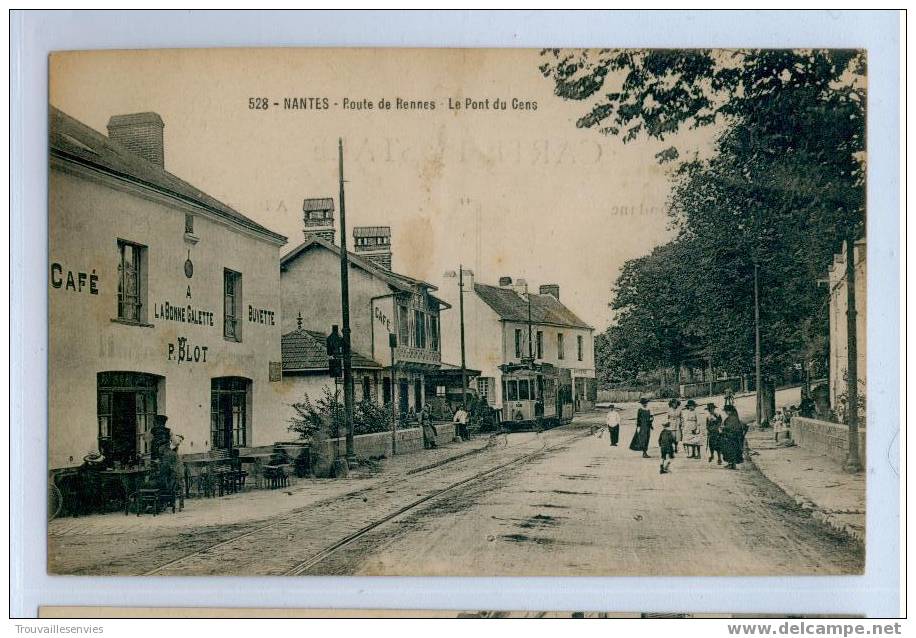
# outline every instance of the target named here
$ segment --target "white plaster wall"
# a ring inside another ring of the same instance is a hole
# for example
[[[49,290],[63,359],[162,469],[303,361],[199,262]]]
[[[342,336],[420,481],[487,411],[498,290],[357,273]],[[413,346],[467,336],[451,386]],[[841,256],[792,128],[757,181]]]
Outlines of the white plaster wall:
[[[210,385],[212,377],[239,376],[253,380],[249,412],[249,441],[253,444],[269,444],[280,430],[276,412],[278,383],[269,383],[269,361],[280,361],[279,245],[244,234],[202,214],[195,215],[195,233],[201,240],[193,246],[184,240],[185,207],[165,201],[154,201],[105,178],[92,178],[52,166],[49,177],[49,462],[52,469],[81,463],[82,456],[97,447],[97,373],[103,371],[136,371],[164,376],[165,381],[157,409],[168,416],[171,429],[185,437],[182,453],[206,452],[210,445]],[[132,326],[111,322],[117,316],[118,238],[147,246],[147,319],[151,327]],[[238,343],[223,339],[223,268],[242,272],[242,341]],[[153,318],[154,304],[166,303],[205,309],[213,313],[213,327]],[[64,271],[95,273],[98,277],[98,295],[52,286],[51,263],[59,263]],[[191,347],[207,347],[207,363],[169,361],[169,344],[177,344],[177,337],[186,337]],[[248,322],[247,305],[274,311],[274,325]],[[186,278],[183,269],[189,248],[195,271],[191,279]],[[190,284],[191,299],[185,295]]]

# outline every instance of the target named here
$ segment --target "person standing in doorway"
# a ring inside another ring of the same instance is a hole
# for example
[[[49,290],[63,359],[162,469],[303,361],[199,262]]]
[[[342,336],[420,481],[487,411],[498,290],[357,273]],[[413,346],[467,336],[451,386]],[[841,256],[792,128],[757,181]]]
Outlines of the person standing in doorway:
[[[620,427],[620,415],[614,404],[610,404],[606,419],[606,424],[608,429],[611,446],[617,446],[618,444]]]
[[[171,431],[166,425],[168,418],[166,415],[156,415],[154,425],[151,429],[149,434],[150,440],[150,455],[152,460],[158,460],[162,455],[162,450],[163,446],[168,447],[171,441]]]
[[[636,421],[636,430],[630,444],[630,449],[634,451],[642,451],[642,458],[650,458],[647,452],[649,444],[650,434],[652,427],[653,416],[647,407],[649,399],[645,397],[640,399],[641,407],[638,409]]]

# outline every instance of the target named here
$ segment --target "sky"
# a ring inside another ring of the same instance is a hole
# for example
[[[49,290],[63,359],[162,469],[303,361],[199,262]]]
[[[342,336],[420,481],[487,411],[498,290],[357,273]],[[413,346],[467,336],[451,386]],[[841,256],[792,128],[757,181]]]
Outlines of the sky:
[[[154,110],[164,119],[166,169],[290,240],[283,253],[302,242],[302,199],[338,196],[337,139],[343,138],[349,247],[354,225],[391,225],[394,270],[439,285],[444,272],[462,265],[475,271],[476,282],[496,284],[500,275],[526,279],[530,286],[559,283],[562,302],[600,331],[610,322],[611,287],[625,261],[645,254],[671,237],[665,206],[670,187],[669,177],[653,156],[664,144],[639,140],[628,144],[590,129],[577,129],[575,121],[589,106],[553,96],[553,83],[539,74],[540,54],[537,50],[376,49],[204,49],[182,50],[77,52],[54,54],[50,62],[50,103],[104,134],[110,115]],[[328,108],[284,109],[284,98],[296,98]],[[396,109],[397,99],[436,104],[434,109]],[[251,109],[251,99],[266,98],[268,109]],[[687,143],[703,144],[709,133],[688,138]],[[379,108],[381,99],[390,103],[391,109]],[[374,108],[354,108],[366,100]]]

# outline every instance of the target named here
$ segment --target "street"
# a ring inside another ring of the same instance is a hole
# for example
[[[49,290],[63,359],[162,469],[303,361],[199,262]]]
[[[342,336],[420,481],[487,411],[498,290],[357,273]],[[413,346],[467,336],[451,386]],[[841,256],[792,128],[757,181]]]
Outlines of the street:
[[[608,437],[591,435],[591,426],[603,423],[602,411],[578,416],[571,425],[540,433],[519,433],[494,439],[453,462],[419,471],[343,481],[313,481],[300,484],[288,497],[299,498],[324,490],[325,498],[276,514],[265,504],[252,519],[220,523],[218,516],[194,523],[195,502],[190,502],[188,524],[174,524],[182,514],[140,518],[111,515],[79,519],[74,528],[104,519],[112,521],[95,533],[50,533],[51,568],[58,573],[194,575],[289,575],[312,574],[427,575],[778,575],[859,573],[865,557],[854,544],[822,527],[747,462],[738,471],[677,455],[669,475],[659,475],[656,427],[647,460],[627,448],[634,426],[635,405],[625,406],[619,447],[610,447]],[[747,396],[737,400],[743,418],[749,418]],[[653,412],[661,412],[663,403],[652,403]],[[250,500],[263,494],[251,493],[240,496]],[[225,501],[225,508],[242,505]]]

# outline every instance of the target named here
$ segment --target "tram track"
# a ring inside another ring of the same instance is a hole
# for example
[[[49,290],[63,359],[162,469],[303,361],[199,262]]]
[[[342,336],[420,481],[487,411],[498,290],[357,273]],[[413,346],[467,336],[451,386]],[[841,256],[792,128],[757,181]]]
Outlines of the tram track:
[[[511,468],[567,444],[573,440],[589,434],[588,429],[550,445],[546,440],[541,442],[540,448],[520,455],[445,486],[411,501],[380,518],[374,520],[314,554],[309,558],[284,571],[281,575],[300,575],[370,532],[424,504],[462,487]],[[183,565],[244,540],[255,536],[294,520],[302,515],[302,510],[296,510],[282,517],[243,533],[196,550],[140,574],[144,576],[152,576],[178,568]],[[384,489],[401,483],[405,478],[400,476],[381,482],[371,489]],[[413,477],[439,468],[441,464],[419,469]],[[481,450],[489,450],[495,446],[491,443]],[[309,508],[321,507],[322,503],[316,503]],[[356,490],[351,495],[357,495],[361,490]]]
[[[423,504],[440,497],[456,489],[478,481],[482,479],[499,473],[568,444],[576,439],[591,436],[591,431],[585,431],[548,447],[547,441],[543,441],[539,449],[517,457],[506,462],[478,473],[416,500],[389,514],[367,525],[326,548],[308,560],[300,563],[283,574],[289,576],[301,575],[313,567],[321,563],[334,554],[385,524],[396,519]]]

